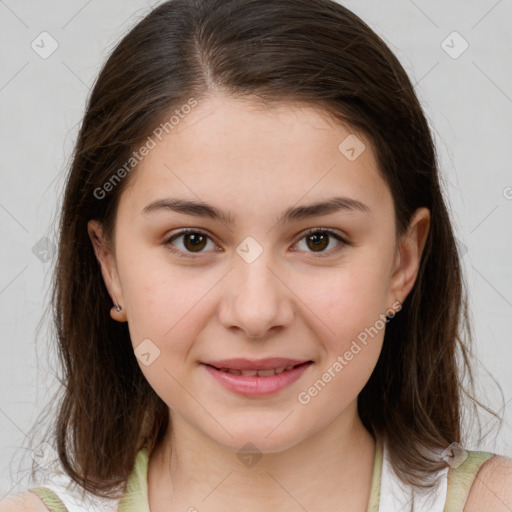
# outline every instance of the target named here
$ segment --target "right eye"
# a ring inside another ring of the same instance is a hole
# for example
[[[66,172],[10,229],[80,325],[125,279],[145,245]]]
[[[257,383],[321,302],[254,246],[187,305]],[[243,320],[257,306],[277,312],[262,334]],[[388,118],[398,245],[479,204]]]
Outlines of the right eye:
[[[207,245],[208,239],[216,248],[216,245],[207,234],[199,230],[187,228],[174,234],[170,237],[164,243],[170,251],[184,257],[194,257],[193,254],[200,254],[208,251],[202,251]],[[178,249],[173,243],[174,242],[182,238],[181,243],[182,248]]]

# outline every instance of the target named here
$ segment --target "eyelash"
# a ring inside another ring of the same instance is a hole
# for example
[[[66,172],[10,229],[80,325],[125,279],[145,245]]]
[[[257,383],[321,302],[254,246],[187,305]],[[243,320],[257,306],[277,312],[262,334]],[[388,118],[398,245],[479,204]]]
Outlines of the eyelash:
[[[337,249],[332,249],[328,251],[323,251],[315,253],[314,251],[309,251],[310,253],[315,254],[320,257],[330,256],[332,252],[336,252],[344,246],[351,244],[335,231],[325,228],[317,228],[319,227],[306,230],[300,239],[296,243],[307,237],[317,233],[324,233],[336,239],[340,244]],[[201,252],[197,253],[193,253],[189,252],[187,253],[175,248],[171,243],[173,241],[181,236],[188,234],[199,234],[211,240],[211,237],[206,233],[198,229],[186,228],[174,234],[164,242],[164,245],[172,252],[181,257],[194,258],[202,254]]]

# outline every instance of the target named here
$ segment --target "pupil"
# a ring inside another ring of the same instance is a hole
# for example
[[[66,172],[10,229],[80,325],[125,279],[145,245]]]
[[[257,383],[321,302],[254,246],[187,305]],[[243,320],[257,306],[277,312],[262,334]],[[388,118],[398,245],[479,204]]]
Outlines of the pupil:
[[[204,245],[204,240],[205,242],[203,235],[199,234],[188,234],[186,235],[185,236],[185,246],[189,249],[187,242],[191,243],[192,245],[192,250],[195,249],[202,249]],[[200,244],[202,243],[203,245]]]
[[[316,248],[324,249],[325,248],[327,244],[326,242],[328,237],[324,234],[312,234],[314,235],[310,235],[309,240],[313,242],[313,247]]]

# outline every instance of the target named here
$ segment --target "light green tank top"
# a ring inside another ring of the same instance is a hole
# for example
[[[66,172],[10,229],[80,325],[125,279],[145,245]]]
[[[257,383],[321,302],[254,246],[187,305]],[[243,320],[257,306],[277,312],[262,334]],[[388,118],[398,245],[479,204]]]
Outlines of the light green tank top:
[[[493,453],[478,451],[467,451],[469,457],[456,469],[450,468],[448,472],[447,491],[444,512],[462,512],[471,487],[476,475],[482,464],[494,456]],[[128,479],[126,490],[118,505],[118,512],[150,512],[148,504],[147,471],[149,458],[147,448],[143,448],[138,452],[133,470]],[[381,481],[383,462],[383,449],[381,440],[377,438],[370,496],[367,512],[379,512],[379,506],[381,491]],[[69,512],[64,504],[54,491],[46,487],[36,487],[28,490],[38,496],[51,512]]]

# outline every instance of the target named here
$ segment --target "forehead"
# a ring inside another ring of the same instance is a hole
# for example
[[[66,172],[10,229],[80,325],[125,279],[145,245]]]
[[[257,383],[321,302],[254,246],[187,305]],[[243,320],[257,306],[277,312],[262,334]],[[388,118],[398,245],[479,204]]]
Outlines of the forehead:
[[[313,106],[288,103],[280,103],[270,106],[246,99],[237,99],[217,94],[202,100],[158,139],[154,137],[155,144],[139,165],[129,185],[123,194],[124,200],[142,207],[159,196],[176,195],[212,202],[229,202],[233,211],[256,210],[286,201],[299,202],[302,196],[309,201],[323,198],[335,190],[341,195],[354,197],[375,206],[391,199],[390,193],[378,170],[375,155],[366,137]]]

